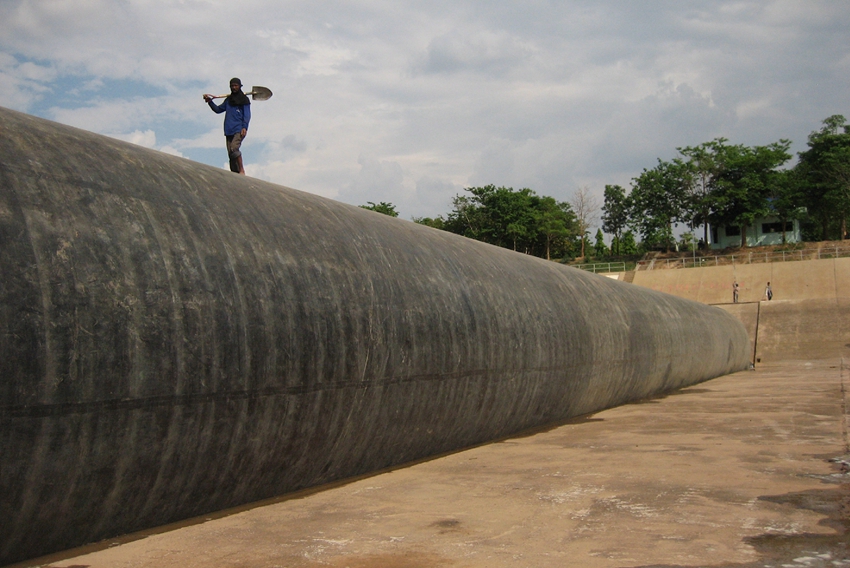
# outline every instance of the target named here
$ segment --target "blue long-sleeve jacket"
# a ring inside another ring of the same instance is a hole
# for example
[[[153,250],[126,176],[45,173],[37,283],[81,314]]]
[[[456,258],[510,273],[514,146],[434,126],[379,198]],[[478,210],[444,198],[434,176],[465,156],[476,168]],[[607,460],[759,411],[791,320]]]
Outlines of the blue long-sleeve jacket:
[[[225,98],[221,105],[217,105],[214,101],[210,100],[208,104],[212,110],[219,114],[225,112],[224,127],[224,133],[226,137],[240,132],[243,128],[247,130],[251,117],[250,105],[230,105]]]

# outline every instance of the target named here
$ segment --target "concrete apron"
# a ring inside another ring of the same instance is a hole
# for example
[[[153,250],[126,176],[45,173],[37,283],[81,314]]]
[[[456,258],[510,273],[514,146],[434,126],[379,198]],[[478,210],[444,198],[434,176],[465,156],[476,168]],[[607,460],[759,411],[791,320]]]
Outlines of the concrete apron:
[[[850,385],[850,361],[826,359],[817,361],[783,361],[716,379],[661,398],[611,409],[541,432],[490,444],[339,485],[260,504],[129,538],[116,547],[117,540],[28,563],[59,567],[226,566],[351,567],[455,567],[820,566],[849,566],[850,478],[835,459],[849,460],[846,410]]]

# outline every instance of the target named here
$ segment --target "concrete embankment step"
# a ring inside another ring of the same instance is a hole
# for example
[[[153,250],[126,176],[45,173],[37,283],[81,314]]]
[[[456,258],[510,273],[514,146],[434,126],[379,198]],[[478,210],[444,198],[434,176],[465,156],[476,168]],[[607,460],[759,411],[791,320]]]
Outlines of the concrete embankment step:
[[[756,364],[790,360],[831,357],[850,357],[850,258],[831,259],[654,271],[634,273],[634,284],[681,297],[721,307],[743,322],[749,334],[752,360]],[[732,303],[732,284],[737,281],[739,285],[739,304]],[[768,281],[773,291],[773,299],[767,302],[764,293]]]
[[[732,303],[733,282],[739,282],[739,302],[751,302],[763,300],[766,286],[770,281],[775,300],[801,300],[831,298],[850,296],[847,286],[850,281],[850,258],[831,259],[757,264],[740,264],[711,267],[670,270],[640,271],[635,273],[633,283],[637,285],[708,304]]]

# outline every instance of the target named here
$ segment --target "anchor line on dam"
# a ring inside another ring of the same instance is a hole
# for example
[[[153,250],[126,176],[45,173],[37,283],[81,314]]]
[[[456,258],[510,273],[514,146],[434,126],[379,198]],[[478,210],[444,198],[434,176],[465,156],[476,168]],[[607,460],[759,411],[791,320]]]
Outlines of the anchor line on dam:
[[[845,453],[850,454],[850,428],[850,424],[848,424],[848,393],[846,376],[850,375],[850,362],[845,357],[841,357],[839,367],[842,415],[842,433]],[[850,343],[845,346],[850,347]]]
[[[390,378],[382,380],[337,382],[310,386],[270,387],[260,389],[236,390],[208,393],[193,393],[132,398],[110,399],[94,401],[47,404],[19,405],[0,407],[0,420],[16,418],[38,418],[121,410],[138,410],[166,406],[189,406],[213,402],[224,402],[242,400],[257,400],[265,398],[284,396],[295,396],[325,391],[354,390],[362,391],[407,383],[414,383],[426,381],[440,381],[444,382],[485,377],[491,374],[490,370],[483,369],[455,373],[437,374],[421,374]],[[509,382],[513,380],[522,380],[521,376],[545,373],[549,374],[558,373],[568,374],[573,367],[541,367],[529,369],[525,369],[504,377],[491,377],[494,383]],[[629,360],[619,360],[627,364]]]

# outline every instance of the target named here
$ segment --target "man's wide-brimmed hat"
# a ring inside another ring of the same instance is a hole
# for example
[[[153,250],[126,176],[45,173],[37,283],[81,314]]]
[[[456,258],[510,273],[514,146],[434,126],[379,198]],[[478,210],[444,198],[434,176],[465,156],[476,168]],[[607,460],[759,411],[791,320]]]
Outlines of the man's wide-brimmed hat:
[[[242,84],[241,81],[239,78],[235,77],[230,80],[229,84],[238,84],[241,88]]]

